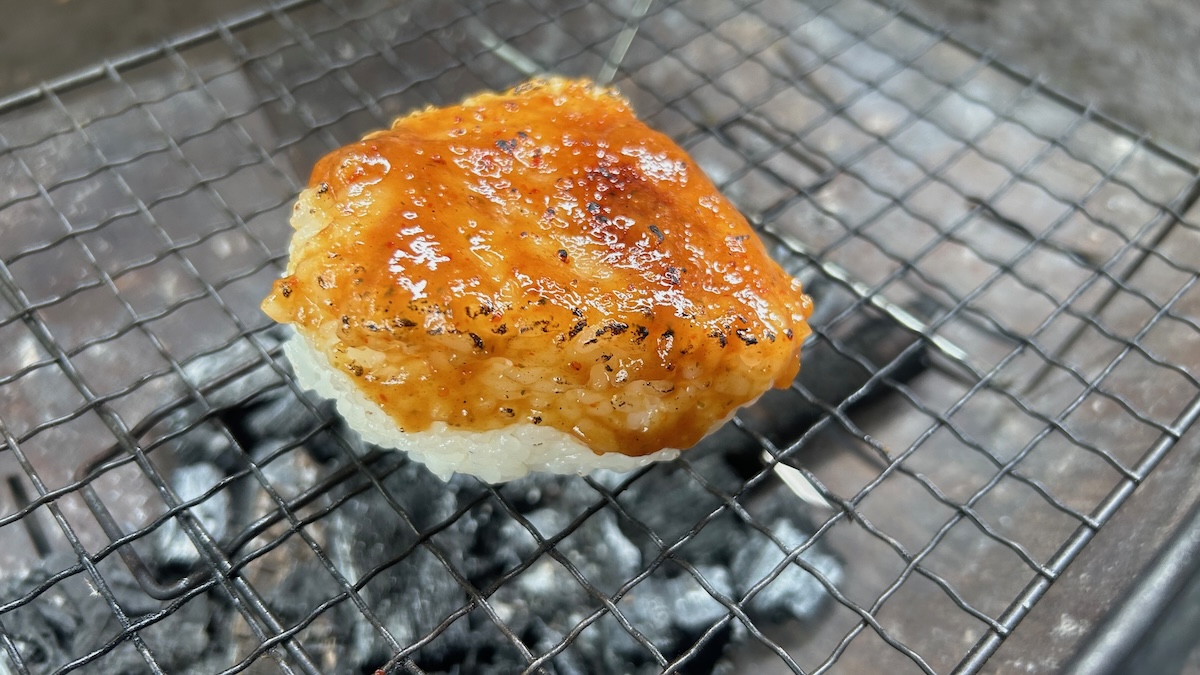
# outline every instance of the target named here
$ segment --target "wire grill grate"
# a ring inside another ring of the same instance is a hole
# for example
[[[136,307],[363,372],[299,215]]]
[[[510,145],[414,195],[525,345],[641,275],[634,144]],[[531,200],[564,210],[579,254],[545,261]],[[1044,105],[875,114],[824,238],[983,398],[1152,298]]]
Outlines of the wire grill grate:
[[[19,673],[125,669],[181,671],[169,634],[220,603],[229,625],[209,630],[224,641],[204,667],[235,673],[270,663],[285,673],[344,669],[337,625],[352,620],[369,661],[415,672],[444,669],[445,646],[469,629],[486,633],[530,672],[578,672],[582,636],[606,629],[630,643],[651,671],[690,672],[712,667],[711,645],[742,635],[732,659],[781,672],[975,672],[1200,412],[1197,166],[875,0],[515,0],[456,3],[322,0],[282,3],[0,102],[0,335],[10,347],[0,355],[0,467],[9,495],[0,501],[0,665]],[[291,381],[274,329],[256,307],[284,260],[290,202],[316,158],[418,105],[449,103],[478,89],[504,87],[543,69],[611,77],[646,119],[686,147],[793,270],[819,265],[854,300],[823,318],[814,341],[867,375],[837,398],[801,384],[777,396],[782,409],[815,409],[814,424],[784,432],[750,409],[713,440],[768,457],[732,484],[711,473],[697,450],[670,466],[563,482],[574,496],[553,528],[531,515],[523,488],[458,482],[427,498],[446,507],[431,513],[397,479],[415,471],[399,455],[364,450]],[[578,612],[534,642],[527,627],[513,628],[513,597],[546,574],[569,576]],[[637,600],[655,583],[696,593],[718,611],[693,634],[671,642]],[[834,507],[793,506],[811,527],[800,536],[754,506],[757,492],[776,487],[778,463],[798,468]],[[769,551],[755,577],[728,582],[701,560],[707,536],[731,520]],[[757,616],[754,602],[801,574],[823,609],[799,629]],[[77,598],[74,586],[100,596],[96,625],[57,629],[57,653],[29,635],[30,617]],[[920,336],[882,363],[847,334],[857,319],[896,316]],[[526,546],[493,569],[479,570],[462,524],[484,514]],[[572,542],[609,526],[646,545],[632,567],[586,557]],[[417,631],[393,618],[426,599],[392,573],[401,565],[424,571],[448,597]],[[703,499],[703,513],[674,523],[640,497],[669,477]],[[330,533],[358,518],[396,520],[399,534],[361,552]],[[181,490],[176,477],[199,454],[220,470],[198,489]],[[284,582],[297,560],[307,566],[304,594]],[[255,514],[234,532],[212,512]],[[921,354],[930,366],[914,378],[901,372]]]

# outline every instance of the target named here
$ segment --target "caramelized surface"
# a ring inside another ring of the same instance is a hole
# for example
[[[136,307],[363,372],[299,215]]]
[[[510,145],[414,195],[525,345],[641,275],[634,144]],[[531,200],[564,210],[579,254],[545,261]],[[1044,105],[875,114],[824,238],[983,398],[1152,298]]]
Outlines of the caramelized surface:
[[[677,145],[637,120],[627,102],[613,92],[581,81],[552,80],[527,84],[504,94],[481,94],[457,106],[419,111],[319,161],[293,224],[298,227],[288,271],[262,306],[274,320],[293,323],[407,431],[421,431],[436,420],[467,429],[491,429],[522,421],[553,426],[581,438],[595,450],[641,455],[666,447],[688,448],[726,415],[771,385],[787,386],[795,376],[811,306],[801,290],[769,257],[745,221]],[[510,387],[524,367],[549,378]],[[642,409],[654,404],[651,414],[625,415],[624,406]]]

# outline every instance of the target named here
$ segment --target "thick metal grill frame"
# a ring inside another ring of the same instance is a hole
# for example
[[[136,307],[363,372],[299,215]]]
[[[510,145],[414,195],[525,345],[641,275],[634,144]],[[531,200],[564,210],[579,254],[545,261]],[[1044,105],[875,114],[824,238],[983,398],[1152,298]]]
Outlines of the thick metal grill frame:
[[[62,536],[77,560],[23,596],[0,598],[0,640],[11,670],[31,672],[6,622],[63,580],[83,577],[107,602],[121,630],[52,673],[99,667],[115,649],[136,649],[152,672],[163,671],[142,633],[202,593],[223,593],[259,643],[225,672],[272,660],[284,672],[320,672],[303,631],[333,605],[352,603],[395,654],[389,667],[421,673],[415,654],[456,620],[481,610],[537,671],[604,615],[612,615],[666,672],[683,670],[724,625],[738,621],[777,665],[797,673],[829,672],[857,651],[870,650],[877,662],[924,672],[976,672],[1200,414],[1200,357],[1161,349],[1152,338],[1168,324],[1194,342],[1200,335],[1196,251],[1173,241],[1200,233],[1191,208],[1200,191],[1198,166],[1089,108],[1083,107],[880,0],[785,0],[485,1],[463,4],[304,1],[280,3],[0,101],[0,160],[10,184],[0,191],[0,326],[16,344],[36,345],[0,360],[0,419],[1,451],[22,473],[9,482],[18,501],[0,508],[0,542],[16,542],[23,532],[39,551]],[[245,298],[260,297],[284,260],[280,227],[310,161],[420,103],[446,103],[480,88],[499,88],[549,69],[613,77],[647,119],[693,150],[770,241],[797,257],[848,271],[844,283],[859,301],[825,326],[818,337],[872,371],[871,381],[847,401],[821,401],[799,388],[795,393],[826,411],[811,431],[781,446],[741,419],[733,423],[773,457],[732,496],[710,487],[723,504],[677,541],[664,541],[621,502],[621,494],[649,470],[637,472],[615,488],[581,477],[599,497],[556,537],[543,537],[498,487],[488,486],[446,522],[422,528],[381,483],[398,459],[387,453],[360,454],[343,439],[344,468],[299,487],[274,485],[264,467],[331,426],[326,412],[308,402],[262,335],[271,326]],[[891,311],[908,282],[941,294],[946,310],[923,327],[919,345],[966,385],[943,404],[892,376],[899,361],[876,368],[835,337],[831,328],[863,312]],[[437,557],[470,599],[427,635],[407,643],[392,636],[360,592],[377,574],[418,548]],[[546,556],[566,568],[598,605],[550,651],[531,651],[488,604],[496,590]],[[253,461],[207,397],[235,378],[265,367],[320,421],[308,438],[291,438],[270,456]],[[688,650],[666,655],[621,613],[621,601],[664,564],[680,566],[729,611]],[[793,564],[816,576],[837,608],[853,615],[853,624],[816,657],[800,657],[745,613],[745,603]],[[418,535],[417,543],[356,578],[347,578],[307,529],[359,492],[378,490]],[[485,500],[504,510],[539,542],[537,553],[484,589],[473,587],[437,545],[436,534]],[[711,521],[730,511],[772,540],[787,557],[745,597],[727,597],[676,552]],[[554,547],[602,508],[656,541],[662,554],[611,596]],[[191,427],[152,434],[160,422],[188,405],[201,412],[188,425],[216,424],[246,465],[195,499],[180,500],[152,454]],[[138,565],[135,544],[174,520],[202,555],[203,570],[155,589],[167,601],[158,611],[131,617],[110,589],[110,564]],[[304,542],[340,590],[298,623],[285,626],[244,571],[293,536]],[[739,497],[773,478],[774,463],[794,464],[836,505],[805,543],[792,548],[744,508]],[[954,578],[929,561],[959,523],[1021,561],[1025,581],[1017,593],[1001,591],[1002,611],[977,606]],[[837,527],[859,527],[899,559],[902,569],[866,601],[823,576],[803,555]],[[880,486],[904,476],[950,514],[915,550],[865,511]],[[903,624],[905,602],[888,602],[918,577],[941,589],[956,620],[974,627],[971,648],[948,652]],[[190,511],[245,476],[256,481],[276,512],[223,547]],[[1072,523],[1048,553],[1032,546],[985,506],[996,485],[1018,483]],[[1030,467],[1041,442],[1059,436],[1114,474],[1104,495],[1085,504]],[[806,467],[806,450],[834,431],[854,438],[879,462],[871,479],[847,491]],[[911,463],[934,434],[948,434],[991,466],[967,497]],[[890,448],[848,410],[856,398],[881,389],[928,423],[901,448]],[[1038,427],[1011,453],[977,437],[960,415],[984,395],[997,397]],[[134,468],[162,502],[138,528],[125,532],[109,514],[105,477]],[[86,361],[90,349],[129,337],[151,350],[160,367],[135,370],[122,382],[95,383]],[[93,424],[100,453],[75,458],[70,478],[46,478],[35,448],[61,429]],[[1103,398],[1135,429],[1120,453],[1079,430],[1074,412]],[[181,238],[157,209],[195,193],[214,206],[219,222]],[[1004,283],[1050,308],[1023,329],[980,307]],[[949,245],[964,247],[991,271],[963,288],[941,277],[927,258]],[[150,309],[130,284],[163,264],[177,266],[191,288]],[[127,260],[93,242],[131,217],[160,246]],[[119,324],[67,329],[61,314],[96,293],[116,302]],[[168,189],[147,189],[124,170],[156,156],[184,168],[191,178]],[[1004,199],[1014,190],[1033,190],[1063,209],[1036,227],[1012,217]],[[1108,379],[1135,364],[1142,379],[1159,380],[1177,404],[1155,409]],[[1025,261],[1046,254],[1083,275],[1062,294],[1030,280]],[[212,310],[217,342],[189,344],[163,327],[203,305]],[[197,263],[201,249],[228,236],[241,237],[258,253],[224,269]],[[235,346],[251,357],[216,380],[193,382],[188,365]],[[900,216],[935,232],[910,250],[894,253],[877,228]],[[993,359],[954,351],[960,322],[999,336],[1004,347]],[[838,181],[852,181],[884,206],[863,216],[829,201],[827,190]],[[116,190],[115,206],[98,215],[59,196],[93,181]],[[997,223],[1023,242],[1006,254],[982,249],[968,230],[982,219]],[[202,102],[209,120],[181,130],[162,118],[162,106],[185,95]],[[1100,256],[1081,251],[1063,235],[1078,218],[1115,243]],[[772,102],[798,93],[816,111],[798,127],[766,113]],[[964,158],[983,159],[998,175],[988,195],[961,186]],[[1040,148],[1015,164],[990,141],[1001,127],[1034,141]],[[1055,413],[1025,394],[1055,376],[1073,387]],[[136,148],[111,147],[104,134],[134,114],[146,128]],[[222,167],[200,166],[193,147],[219,138],[239,147]],[[955,219],[940,223],[921,200],[935,188],[966,205]],[[1093,198],[1114,189],[1150,217],[1127,223]],[[920,176],[889,185],[869,162],[881,152]],[[267,112],[298,129],[267,147],[254,125]],[[256,202],[236,189],[246,172],[266,172],[277,185]],[[86,503],[110,541],[87,542],[72,499]],[[798,204],[833,230],[813,237],[787,223]],[[951,150],[931,158],[905,134],[937,132]],[[79,264],[78,278],[40,283],[34,275],[66,260]],[[1081,363],[1070,351],[1091,339],[1112,347],[1098,363]],[[31,411],[13,401],[45,386],[59,403]],[[231,101],[226,79],[237,74],[253,84],[249,101]],[[1086,186],[1061,185],[1049,164],[1093,176]],[[882,275],[854,267],[862,244],[884,262]],[[435,68],[406,56],[415,45],[442,48]],[[980,114],[960,125],[943,115],[949,99]],[[166,401],[128,403],[167,382],[180,388]],[[1005,378],[1016,364],[1031,358],[1038,362],[1019,387]],[[353,485],[338,501],[305,512],[335,485]],[[59,227],[58,237],[17,236],[14,221],[29,231]],[[899,116],[883,121],[860,114],[867,103]],[[1114,309],[1135,302],[1132,326]],[[762,42],[745,42],[742,26],[755,26]],[[907,83],[921,80],[932,94],[917,97]],[[36,207],[40,215],[18,222],[16,214]],[[833,137],[862,141],[849,151]],[[844,88],[822,90],[827,77]]]

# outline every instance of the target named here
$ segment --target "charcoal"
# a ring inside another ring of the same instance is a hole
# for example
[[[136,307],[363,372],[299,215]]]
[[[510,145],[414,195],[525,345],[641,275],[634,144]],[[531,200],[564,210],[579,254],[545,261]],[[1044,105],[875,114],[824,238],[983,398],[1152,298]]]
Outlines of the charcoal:
[[[629,487],[617,499],[636,520],[663,541],[665,546],[672,546],[723,504],[725,498],[740,488],[740,480],[723,453],[716,451],[707,443],[687,453],[688,466],[673,464],[656,467]],[[694,534],[686,545],[687,557],[694,564],[728,565],[733,549],[728,545],[745,525],[725,517],[719,517]],[[659,548],[640,527],[627,522],[625,529],[648,558],[658,555]],[[735,430],[722,429],[717,435],[722,437],[718,441],[737,434]],[[701,483],[701,479],[708,483],[708,487]]]
[[[349,429],[337,415],[334,402],[321,398],[311,391],[303,392],[301,401],[290,388],[281,387],[266,391],[251,405],[223,413],[222,419],[251,455],[256,458],[264,454],[259,447],[264,441],[275,446],[303,439],[306,452],[321,463],[347,461],[350,453],[361,456],[369,449],[356,432]]]
[[[607,595],[615,593],[621,585],[637,574],[642,566],[642,555],[638,548],[624,534],[613,511],[601,510],[586,520],[557,547],[599,591]]]
[[[692,538],[675,553],[690,562],[717,593],[737,600],[785,554],[728,508],[697,532],[692,531],[738,487],[740,478],[719,450],[701,448],[683,464],[658,466],[641,476],[616,496],[624,512],[609,504],[572,524],[603,497],[578,477],[536,475],[498,487],[504,502],[487,495],[449,524],[444,523],[466,502],[474,502],[489,488],[466,476],[442,483],[422,466],[396,454],[374,468],[395,467],[381,480],[385,493],[371,486],[307,528],[350,583],[373,575],[358,594],[393,637],[404,645],[421,639],[469,601],[469,594],[445,567],[447,563],[479,591],[489,590],[488,603],[505,627],[536,655],[555,648],[583,619],[604,605],[592,592],[611,597],[659,556],[660,550],[641,529]],[[670,558],[616,601],[622,616],[667,658],[677,657],[727,614],[727,608]],[[476,607],[412,655],[425,672],[498,674],[523,671],[528,662],[487,613]],[[291,537],[245,573],[286,626],[305,619],[314,608],[341,591],[299,538]],[[662,670],[648,648],[606,611],[547,664],[545,672],[559,675],[611,672],[652,673]],[[328,609],[309,629],[326,637],[313,653],[342,672],[369,672],[391,659],[390,645],[351,601]],[[747,609],[756,620],[813,619],[825,593],[805,571],[791,567],[750,602]],[[288,499],[330,469],[298,447],[261,466],[269,481]],[[795,517],[796,498],[782,488],[759,494],[756,510],[789,547],[805,540],[807,527]],[[734,619],[715,632],[687,672],[720,672],[727,647],[745,638],[745,629]],[[210,486],[225,474],[218,467],[205,463],[179,466],[170,477],[182,497]],[[259,497],[225,528],[238,528],[275,507],[260,489]],[[804,556],[835,583],[840,577],[839,562],[817,547]],[[586,579],[591,592],[564,565],[539,549],[529,528],[546,540],[564,535],[552,548]],[[344,491],[363,484],[361,477],[342,483],[312,507],[334,503]],[[613,491],[629,480],[629,475],[599,473],[595,482]],[[266,456],[283,441],[264,438],[249,451]],[[184,556],[165,544],[154,550],[160,564]],[[418,541],[418,533],[441,528],[426,541],[446,559],[445,563]],[[528,563],[529,567],[493,589],[501,575]],[[191,602],[202,609],[213,604],[204,596]],[[196,645],[179,645],[192,654]]]
[[[309,437],[323,419],[336,419],[333,403],[308,392],[302,394],[306,400],[301,401],[271,364],[263,361],[256,347],[246,341],[238,341],[227,349],[197,358],[185,366],[184,373],[190,382],[204,391],[204,403],[193,402],[178,409],[161,426],[169,429],[187,425],[196,426],[172,444],[180,463],[210,462],[230,472],[244,468],[244,460],[230,445],[218,422],[254,457],[256,445],[267,439],[293,439]],[[309,438],[308,449],[319,454],[318,460],[327,461],[345,456],[342,446],[349,442],[350,450],[361,453],[363,445],[339,423]],[[266,350],[275,350],[287,335],[277,327],[257,335]],[[193,421],[215,412],[215,420],[197,425]],[[234,371],[240,374],[225,381]],[[288,367],[284,359],[279,364]]]
[[[385,568],[359,593],[395,638],[405,645],[421,638],[467,602],[468,596],[435,554],[420,545],[401,560]],[[328,533],[332,540],[328,550],[333,561],[352,582],[406,550],[417,541],[417,535],[378,489],[371,489],[341,505],[335,512]],[[382,485],[418,529],[426,530],[451,516],[457,505],[453,492],[417,462],[406,462],[401,468],[383,480]],[[382,663],[392,656],[372,626],[364,620],[353,622],[343,656],[348,662],[364,666]],[[467,641],[468,625],[455,621],[441,637],[418,654],[422,662],[439,663],[453,662],[452,653],[458,653]],[[430,541],[456,569],[463,569],[463,553],[470,545],[457,522]]]
[[[180,565],[188,567],[199,561],[199,553],[182,527],[178,516],[167,521],[155,532],[154,539],[156,552],[162,565]],[[198,463],[179,467],[171,475],[170,482],[180,500],[185,502],[197,498],[225,478],[225,473],[212,464]],[[219,541],[225,536],[228,524],[230,494],[229,490],[221,490],[188,510],[214,540]]]
[[[527,513],[539,507],[550,507],[565,513],[577,513],[590,506],[597,500],[598,494],[577,477],[542,473],[536,473],[505,484],[499,489],[505,498],[518,512]],[[472,482],[478,482],[473,479],[467,479]]]
[[[466,572],[469,578],[480,587],[486,587],[501,574],[520,565],[523,561],[535,555],[538,544],[527,528],[516,520],[496,513],[498,509],[489,502],[486,502],[468,517],[462,527],[465,531],[474,530],[475,540],[471,555],[466,558]],[[548,515],[555,513],[548,508],[539,512]],[[543,517],[539,516],[535,520],[542,521]],[[539,523],[538,530],[543,529]]]
[[[333,409],[332,402],[324,401],[312,392],[305,392],[304,396],[308,404],[298,399],[290,388],[283,387],[269,390],[252,406],[242,410],[240,424],[248,433],[268,437],[289,439],[303,437],[315,427],[318,419],[309,405],[321,411],[330,417]]]
[[[728,612],[727,608],[689,575],[677,577],[664,583],[663,595],[671,600],[671,613],[679,629],[692,636],[698,636]],[[732,597],[734,592],[733,581],[728,568],[716,566],[702,566],[696,570],[715,591],[727,597]]]
[[[731,499],[756,501],[758,515],[789,547],[804,540],[807,527],[796,515],[798,500],[782,488],[741,495],[747,473],[762,470],[758,444],[745,432],[728,425],[687,453],[684,460],[629,474],[601,471],[592,476],[601,493],[579,477],[537,474],[493,488],[465,475],[443,481],[400,454],[372,464],[384,489],[369,486],[305,528],[351,584],[372,576],[357,593],[391,635],[401,645],[419,641],[467,603],[471,596],[446,565],[483,594],[503,626],[536,655],[554,649],[584,619],[605,605],[596,593],[611,598],[659,557],[664,547],[686,540],[673,554],[694,566],[716,593],[737,600],[785,555],[729,506]],[[338,421],[314,434],[319,417],[269,370],[260,366],[212,391],[207,400],[220,409],[219,420],[241,446],[234,447],[216,421],[202,423],[168,444],[175,456],[169,478],[182,499],[192,498],[246,465],[247,455],[258,463],[272,487],[288,500],[350,461],[343,444],[360,454],[366,447]],[[670,659],[678,656],[728,614],[727,608],[697,582],[690,572],[667,559],[615,601],[621,614],[641,636],[637,638],[606,611],[545,665],[545,672],[558,675],[612,672],[653,673],[662,670],[642,638]],[[300,622],[342,589],[302,540],[291,535],[242,573],[285,626]],[[527,659],[482,607],[474,607],[411,656],[425,672],[498,674],[524,671]],[[391,645],[352,601],[333,605],[307,627],[312,655],[339,672],[371,672],[392,658]],[[252,477],[246,476],[191,510],[217,539],[226,539],[277,507]],[[751,600],[746,609],[757,621],[814,618],[825,594],[811,575],[793,566]],[[175,521],[168,521],[153,537],[153,568],[201,567],[196,552]],[[734,619],[715,631],[685,672],[723,672],[722,654],[748,634]],[[195,361],[191,374],[212,379],[248,361],[246,353],[229,352]],[[170,649],[193,655],[216,631],[197,628],[187,636],[161,635]],[[803,557],[834,581],[841,577],[839,562],[816,546]],[[364,482],[359,475],[334,487],[302,513],[324,508]],[[226,617],[230,610],[204,595],[188,603],[191,611]],[[250,635],[223,635],[225,649],[246,649],[255,639]],[[167,426],[195,420],[204,410],[195,404],[168,420]],[[612,491],[620,508],[609,504],[574,522],[604,499],[603,490]],[[32,635],[44,642],[55,635],[46,618]],[[261,541],[281,536],[288,524],[278,522]],[[552,553],[539,552],[539,538],[553,541]],[[587,581],[584,585],[555,555],[565,560]],[[467,502],[473,506],[446,523]]]
[[[229,624],[231,611],[227,605],[211,595],[205,595],[188,602],[176,610],[167,621],[155,624],[143,630],[141,634],[165,671],[173,673],[211,673],[224,668],[232,659],[232,646],[228,641],[219,637],[220,626]],[[105,672],[129,672],[108,668],[106,663]]]
[[[69,601],[65,592],[66,582],[60,582],[45,592],[40,600],[16,610],[11,617],[5,617],[5,629],[16,645],[27,667],[34,671],[46,671],[69,659],[73,650],[72,646],[80,630],[82,619],[73,602]],[[40,569],[35,569],[28,574],[6,580],[0,591],[0,595],[5,601],[23,596],[45,581],[51,574]],[[60,562],[63,567],[71,565],[73,561],[63,555]]]
[[[751,599],[748,608],[752,618],[760,617],[772,621],[782,621],[790,619],[807,620],[815,618],[823,604],[829,596],[817,578],[793,562]],[[764,535],[754,531],[733,560],[730,573],[737,582],[737,592],[743,596],[758,582],[768,576],[785,557],[785,553]],[[800,558],[817,570],[835,585],[841,580],[842,566],[836,558],[817,547],[813,547],[801,554]],[[783,545],[791,549],[805,542],[811,536],[789,520],[780,518],[770,522],[770,528]]]
[[[618,607],[625,619],[646,639],[668,658],[673,658],[688,647],[726,613],[728,609],[707,591],[687,572],[670,577],[656,574],[640,582],[623,598]],[[612,616],[606,616],[582,634],[577,648],[605,666],[592,672],[620,672],[629,664],[640,664],[640,672],[659,672],[649,650]],[[697,569],[714,589],[728,597],[734,591],[728,570],[722,567],[703,567]],[[718,642],[729,639],[726,631],[716,638]]]
[[[259,468],[267,483],[284,499],[292,498],[316,481],[325,471],[319,462],[315,461],[310,453],[306,452],[307,446],[297,446],[294,441],[286,441],[282,439],[267,438],[246,450],[258,463]],[[273,501],[263,501],[263,507],[275,511],[276,506]],[[258,479],[251,477],[246,480],[255,486],[259,485]]]
[[[204,396],[207,403],[213,409],[231,408],[248,403],[253,397],[270,388],[279,386],[282,381],[280,375],[263,359],[257,348],[248,341],[240,340],[233,343],[226,349],[199,357],[184,365],[184,375],[191,384],[205,391]],[[258,339],[266,350],[276,349],[282,343],[283,331],[278,327],[259,334]],[[219,385],[215,384],[233,372],[245,368],[246,372]]]
[[[627,672],[650,675],[661,671],[650,650],[640,642],[611,615],[605,615],[592,627],[581,635],[575,648],[584,654],[588,662],[594,664],[595,672],[606,673]],[[642,637],[654,644],[661,651],[671,627],[670,619],[666,614],[666,606],[660,602],[661,598],[653,597],[639,601],[634,606],[646,607],[645,617],[639,612],[629,619],[635,618],[641,621],[633,624],[642,633]]]
[[[480,589],[489,586],[502,574],[516,567],[536,554],[538,542],[528,528],[506,513],[509,507],[529,522],[531,528],[544,539],[555,537],[568,528],[572,520],[589,507],[600,496],[578,478],[548,474],[534,474],[501,486],[499,490],[508,504],[507,508],[490,498],[474,509],[456,524],[463,532],[475,536],[470,555],[466,557],[467,575]],[[460,501],[467,501],[477,494],[481,488],[478,479],[456,475],[450,482]]]
[[[554,647],[585,616],[600,605],[600,601],[587,593],[566,567],[546,556],[535,562],[530,568],[497,591],[491,603],[533,650],[544,651]],[[668,579],[658,572],[635,585],[617,606],[624,617],[648,640],[664,653],[674,655],[686,648],[725,613],[725,608],[686,573]],[[644,568],[647,559],[627,534],[629,530],[613,509],[602,509],[591,516],[556,547],[596,589],[609,597]],[[583,631],[553,663],[558,673],[623,672],[658,672],[659,667],[647,649],[612,616],[605,615]],[[553,536],[569,525],[573,514],[547,505],[528,514],[529,521],[544,536]],[[718,566],[700,568],[700,572],[718,592],[729,595],[734,591],[727,568]],[[731,551],[720,557],[732,558]],[[534,547],[526,542],[530,554]]]
[[[47,672],[100,647],[121,630],[118,620],[104,598],[98,594],[86,572],[56,582],[31,602],[6,615],[5,630],[13,640],[30,672]],[[145,627],[138,633],[151,649],[159,665],[167,672],[188,673],[214,672],[228,661],[227,645],[212,639],[210,628],[228,615],[228,606],[202,595],[179,607],[168,620]],[[104,579],[124,612],[133,620],[161,609],[166,604],[148,597],[119,563],[102,566]],[[55,570],[69,568],[78,562],[72,555],[60,553],[47,558],[43,567],[19,576],[6,579],[0,587],[0,598],[8,600],[24,596],[45,582]],[[82,672],[147,673],[152,669],[134,649],[116,649],[83,668]]]
[[[198,412],[190,409],[180,409],[177,413],[168,418],[164,425],[168,429],[177,428],[184,425],[190,426],[187,432],[168,441],[163,447],[163,451],[172,455],[175,463],[180,465],[199,464],[211,464],[226,472],[231,472],[243,467],[244,463],[226,435],[217,423],[212,421],[195,423]]]
[[[591,673],[595,673],[597,669],[594,662],[578,650],[573,648],[568,648],[557,655],[552,662],[552,666],[548,671],[557,675],[587,675]],[[545,627],[544,622],[538,621],[540,631],[536,633],[540,638],[538,644],[540,651],[545,652],[562,640],[564,635]],[[519,672],[519,668],[508,672]]]

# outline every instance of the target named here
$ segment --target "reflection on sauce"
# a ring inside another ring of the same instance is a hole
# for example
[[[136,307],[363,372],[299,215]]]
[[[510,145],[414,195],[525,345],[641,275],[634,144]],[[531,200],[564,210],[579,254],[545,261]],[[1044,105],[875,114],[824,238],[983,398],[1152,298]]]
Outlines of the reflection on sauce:
[[[768,256],[742,217],[677,145],[637,120],[625,99],[584,82],[555,80],[527,84],[506,94],[477,96],[458,106],[418,111],[318,162],[298,218],[329,224],[320,231],[298,231],[286,277],[278,281],[263,307],[275,320],[294,324],[407,430],[419,432],[438,420],[466,429],[493,429],[517,422],[547,424],[583,439],[596,450],[641,455],[666,447],[689,447],[729,412],[771,385],[786,386],[795,376],[811,306],[796,284]]]

